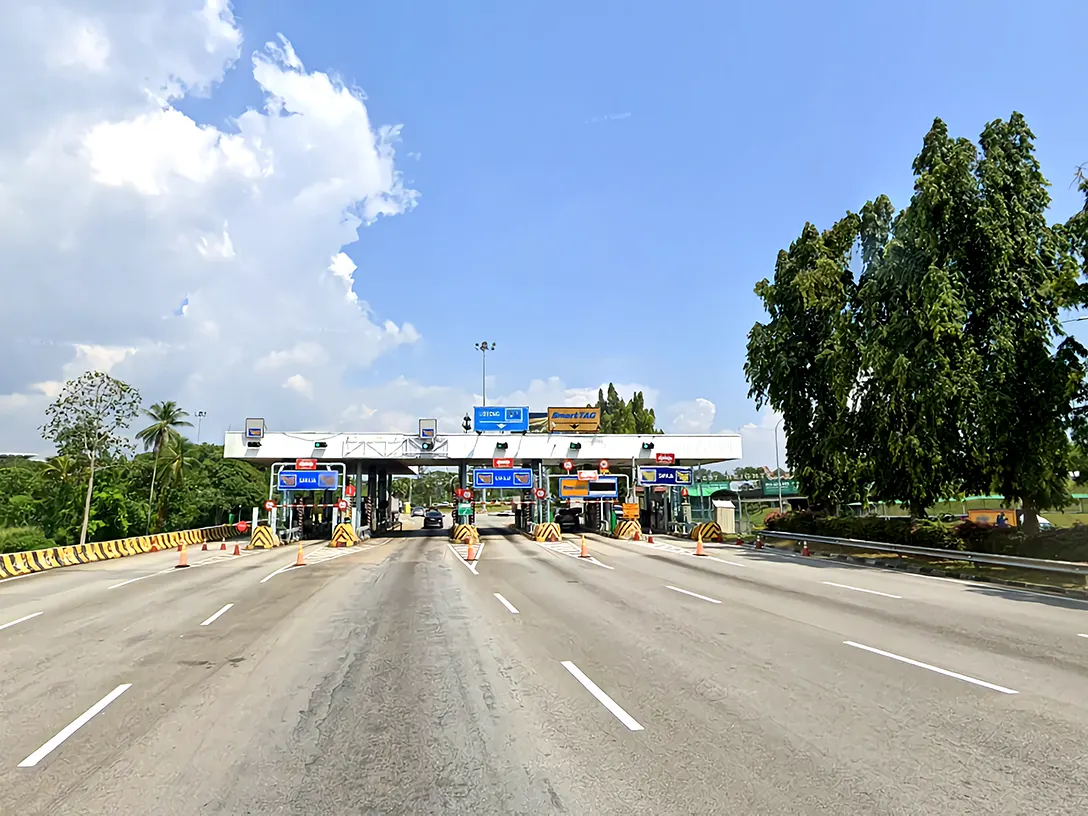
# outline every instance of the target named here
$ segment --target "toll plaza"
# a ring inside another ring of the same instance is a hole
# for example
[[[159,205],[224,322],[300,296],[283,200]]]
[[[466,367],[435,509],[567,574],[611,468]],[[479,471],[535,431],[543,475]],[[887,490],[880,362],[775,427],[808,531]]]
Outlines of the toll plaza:
[[[577,519],[577,524],[596,530],[607,530],[618,518],[638,516],[643,527],[660,531],[691,520],[686,487],[693,484],[693,467],[741,458],[739,434],[598,434],[597,408],[549,408],[549,423],[539,431],[530,431],[528,407],[478,406],[471,421],[466,415],[462,433],[439,433],[435,419],[421,419],[415,432],[385,433],[333,433],[267,430],[263,419],[247,419],[244,432],[226,432],[224,457],[245,460],[270,468],[269,493],[265,506],[269,524],[277,531],[301,532],[308,537],[324,537],[337,523],[348,522],[361,533],[379,534],[396,527],[399,507],[391,489],[394,476],[414,476],[420,467],[455,469],[459,486],[453,496],[455,520],[474,524],[475,500],[487,493],[510,503],[519,528],[543,521]]]

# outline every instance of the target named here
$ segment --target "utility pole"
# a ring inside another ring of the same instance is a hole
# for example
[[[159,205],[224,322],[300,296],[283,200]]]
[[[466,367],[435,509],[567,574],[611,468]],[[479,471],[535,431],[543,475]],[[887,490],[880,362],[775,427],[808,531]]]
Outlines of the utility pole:
[[[207,411],[197,411],[195,415],[198,420],[197,428],[196,441],[198,445],[200,444],[202,419],[207,416]]]

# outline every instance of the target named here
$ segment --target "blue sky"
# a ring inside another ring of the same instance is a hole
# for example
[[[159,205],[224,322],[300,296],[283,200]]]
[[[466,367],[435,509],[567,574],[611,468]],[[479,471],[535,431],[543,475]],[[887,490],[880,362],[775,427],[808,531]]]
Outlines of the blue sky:
[[[910,164],[934,116],[944,117],[953,133],[976,138],[986,121],[1021,110],[1036,133],[1040,159],[1054,186],[1055,215],[1064,219],[1081,203],[1070,183],[1076,165],[1088,160],[1088,115],[1082,88],[1088,6],[1082,2],[949,2],[879,3],[567,2],[291,3],[284,0],[238,0],[233,7],[249,53],[283,31],[309,69],[332,72],[364,90],[373,124],[404,124],[396,162],[421,198],[413,212],[368,227],[347,251],[357,263],[356,290],[380,318],[414,323],[424,340],[381,357],[361,382],[382,382],[399,374],[428,383],[474,387],[480,375],[475,340],[497,340],[499,349],[488,361],[497,391],[520,389],[530,378],[558,375],[567,383],[638,382],[661,390],[661,403],[704,397],[717,405],[716,431],[757,421],[742,373],[746,332],[762,314],[751,287],[772,272],[775,258],[809,219],[821,227],[883,192],[903,206],[911,191]],[[227,117],[261,100],[243,62],[209,100],[187,101],[179,107],[200,120],[223,126]]]

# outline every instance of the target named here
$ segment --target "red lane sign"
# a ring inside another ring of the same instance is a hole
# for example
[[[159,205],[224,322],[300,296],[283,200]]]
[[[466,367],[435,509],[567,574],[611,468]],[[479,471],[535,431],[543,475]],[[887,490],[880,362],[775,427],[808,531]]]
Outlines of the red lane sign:
[[[514,464],[513,458],[493,458],[493,468],[512,468]]]
[[[240,533],[245,533],[248,529],[248,522],[241,520],[235,524],[236,530]]]
[[[574,466],[572,460],[565,460],[563,463],[563,468],[569,472]]]
[[[355,497],[356,493],[356,489],[354,485],[348,483],[345,487],[345,496],[351,498]]]
[[[269,511],[274,509],[278,506],[274,500],[268,500],[264,502],[264,509]]]
[[[674,453],[657,453],[654,458],[658,464],[674,464],[676,458]]]
[[[337,508],[341,511],[346,511],[349,507],[347,500],[342,499],[337,502]]]
[[[543,488],[538,488],[533,491],[537,499],[544,499],[547,494]]]
[[[308,458],[304,459],[297,459],[295,465],[295,470],[316,470],[317,466],[317,460],[312,458]]]

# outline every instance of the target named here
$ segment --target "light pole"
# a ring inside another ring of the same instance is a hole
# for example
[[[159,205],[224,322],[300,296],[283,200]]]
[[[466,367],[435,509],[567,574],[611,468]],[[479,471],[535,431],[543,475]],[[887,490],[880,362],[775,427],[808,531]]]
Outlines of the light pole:
[[[482,353],[482,405],[486,407],[486,355],[488,351],[494,351],[497,345],[493,342],[490,343],[486,342],[480,342],[475,344],[475,348]]]
[[[200,443],[202,419],[207,416],[207,411],[196,411],[196,418],[198,419],[197,430],[197,435],[196,442],[199,446]]]
[[[782,481],[782,477],[779,462],[778,429],[784,418],[783,416],[775,425],[774,429],[776,464],[776,476],[778,484],[778,505],[779,513],[783,513]]]

